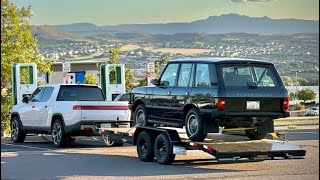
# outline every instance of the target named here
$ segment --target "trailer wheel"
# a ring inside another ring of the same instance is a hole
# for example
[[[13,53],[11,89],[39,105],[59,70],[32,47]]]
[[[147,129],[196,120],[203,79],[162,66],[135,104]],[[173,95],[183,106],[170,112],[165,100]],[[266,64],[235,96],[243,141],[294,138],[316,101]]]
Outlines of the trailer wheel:
[[[154,153],[156,157],[157,162],[160,164],[170,164],[173,162],[175,158],[175,154],[173,154],[172,149],[170,142],[170,141],[167,135],[163,133],[162,133],[157,136],[157,137],[154,144]]]
[[[141,104],[136,108],[135,115],[135,121],[136,125],[142,126],[146,126],[149,125],[147,121],[148,121],[147,118],[148,117],[145,105]]]
[[[261,133],[255,130],[247,130],[245,131],[248,138],[252,140],[260,140],[264,138],[265,138],[266,134],[267,133]]]
[[[20,143],[24,142],[24,141],[26,137],[26,133],[22,131],[21,127],[21,123],[18,117],[16,116],[12,118],[11,123],[11,140],[15,143]]]
[[[137,152],[140,159],[141,160],[145,162],[150,162],[154,160],[155,154],[154,156],[153,145],[153,141],[151,139],[150,135],[145,131],[144,131],[140,133],[137,139]]]
[[[197,141],[202,141],[207,137],[207,133],[203,133],[203,123],[202,118],[198,110],[194,108],[192,109],[190,109],[186,116],[185,123],[186,128],[186,132],[190,140]]]

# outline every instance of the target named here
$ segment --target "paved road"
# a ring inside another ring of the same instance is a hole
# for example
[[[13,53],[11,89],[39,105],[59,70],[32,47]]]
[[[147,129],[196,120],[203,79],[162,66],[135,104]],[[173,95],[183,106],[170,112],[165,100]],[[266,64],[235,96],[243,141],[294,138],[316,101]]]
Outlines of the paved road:
[[[191,151],[186,155],[178,155],[173,165],[166,166],[151,162],[150,163],[142,162],[137,158],[135,147],[128,145],[121,147],[117,147],[107,148],[102,142],[88,138],[77,139],[74,143],[66,148],[61,149],[53,148],[50,142],[40,137],[27,137],[26,143],[18,144],[13,144],[6,138],[1,138],[1,179],[81,179],[85,180],[94,179],[177,179],[280,179],[319,179],[319,132],[292,132],[286,133],[287,139],[303,147],[307,152],[305,159],[293,159],[285,160],[279,159],[254,162],[228,163],[219,163],[211,156],[200,151]]]

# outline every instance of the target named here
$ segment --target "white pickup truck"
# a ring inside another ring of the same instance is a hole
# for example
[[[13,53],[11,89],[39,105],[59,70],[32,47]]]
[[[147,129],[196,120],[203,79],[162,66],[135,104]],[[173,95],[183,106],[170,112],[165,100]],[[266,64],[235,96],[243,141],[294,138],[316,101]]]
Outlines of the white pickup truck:
[[[102,91],[98,86],[90,85],[60,85],[56,84],[52,85],[47,85],[39,86],[30,97],[23,97],[23,103],[16,105],[14,105],[11,111],[11,137],[14,142],[24,142],[27,133],[44,134],[51,134],[53,145],[59,147],[66,145],[67,143],[75,140],[74,136],[91,136],[100,135],[98,131],[99,128],[111,127],[130,127],[130,120],[131,112],[128,108],[128,102],[118,101],[107,102]]]

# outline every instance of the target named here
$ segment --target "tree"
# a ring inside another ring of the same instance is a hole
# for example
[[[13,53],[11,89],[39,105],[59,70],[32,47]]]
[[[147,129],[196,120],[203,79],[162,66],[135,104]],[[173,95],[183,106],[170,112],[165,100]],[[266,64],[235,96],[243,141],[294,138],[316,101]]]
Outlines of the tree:
[[[309,88],[305,88],[303,89],[299,91],[298,90],[297,97],[299,100],[303,100],[305,104],[305,101],[310,100],[314,100],[316,97],[316,93],[312,90]]]
[[[291,77],[287,76],[283,76],[282,79],[285,85],[287,86],[293,83],[293,81]]]
[[[131,91],[134,86],[133,79],[134,77],[132,72],[128,67],[127,69],[127,64],[125,64],[126,69],[125,72],[125,82],[126,92],[131,92]]]
[[[161,69],[161,65],[163,64],[167,64],[168,60],[169,62],[170,57],[169,55],[167,56],[163,56],[165,57],[159,58],[159,59],[155,61],[155,75],[158,76],[159,76],[160,71]]]
[[[12,80],[12,64],[17,63],[27,63],[34,62],[37,64],[38,72],[43,74],[50,71],[52,60],[44,61],[43,62],[41,54],[36,54],[36,50],[38,49],[37,39],[32,35],[32,30],[33,26],[29,24],[29,20],[31,16],[31,6],[25,7],[20,8],[22,9],[17,8],[13,3],[8,0],[1,0],[1,135],[4,131],[8,132],[9,128],[10,119],[8,115],[11,108],[12,98],[11,94],[12,90],[11,84]]]
[[[307,86],[308,84],[308,80],[307,80],[303,78],[299,77],[298,79],[297,77],[297,80],[300,86]]]
[[[85,84],[95,84],[93,85],[97,84],[96,79],[94,75],[95,74],[87,74],[84,76],[84,80]]]
[[[138,80],[138,84],[137,87],[144,86],[148,85],[147,84],[147,77],[143,78]]]
[[[293,91],[289,92],[289,99],[291,100],[295,100],[297,95],[297,93],[295,92],[291,92]]]
[[[119,48],[110,48],[109,50],[110,58],[109,62],[110,60],[110,64],[118,64],[119,54]]]

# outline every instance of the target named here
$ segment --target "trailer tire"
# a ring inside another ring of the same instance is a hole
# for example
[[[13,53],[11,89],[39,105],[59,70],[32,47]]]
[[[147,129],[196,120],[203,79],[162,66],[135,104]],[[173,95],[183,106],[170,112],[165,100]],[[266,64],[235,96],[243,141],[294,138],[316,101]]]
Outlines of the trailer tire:
[[[202,141],[207,137],[207,133],[203,133],[203,121],[201,116],[198,110],[194,108],[193,108],[189,110],[186,116],[185,123],[186,128],[186,132],[190,140],[197,141]]]
[[[167,135],[163,133],[160,133],[156,138],[154,145],[154,153],[156,157],[157,162],[160,164],[172,164],[175,158],[175,154],[173,154],[171,144],[169,139]]]
[[[136,125],[143,126],[147,126],[149,125],[148,120],[148,116],[146,108],[144,104],[140,104],[140,106],[139,104],[135,111],[135,117],[134,115],[135,123]]]
[[[153,161],[155,156],[154,153],[153,146],[154,142],[151,139],[150,134],[145,131],[144,131],[140,133],[137,139],[137,152],[140,159],[141,160],[145,162],[151,162]]]
[[[24,141],[26,137],[26,134],[23,130],[22,132],[21,125],[22,127],[20,119],[16,116],[12,118],[10,126],[11,128],[11,140],[15,143],[20,143],[24,142]]]
[[[264,138],[265,138],[266,134],[267,133],[262,133],[255,130],[247,130],[245,131],[248,138],[252,140],[260,140]]]

